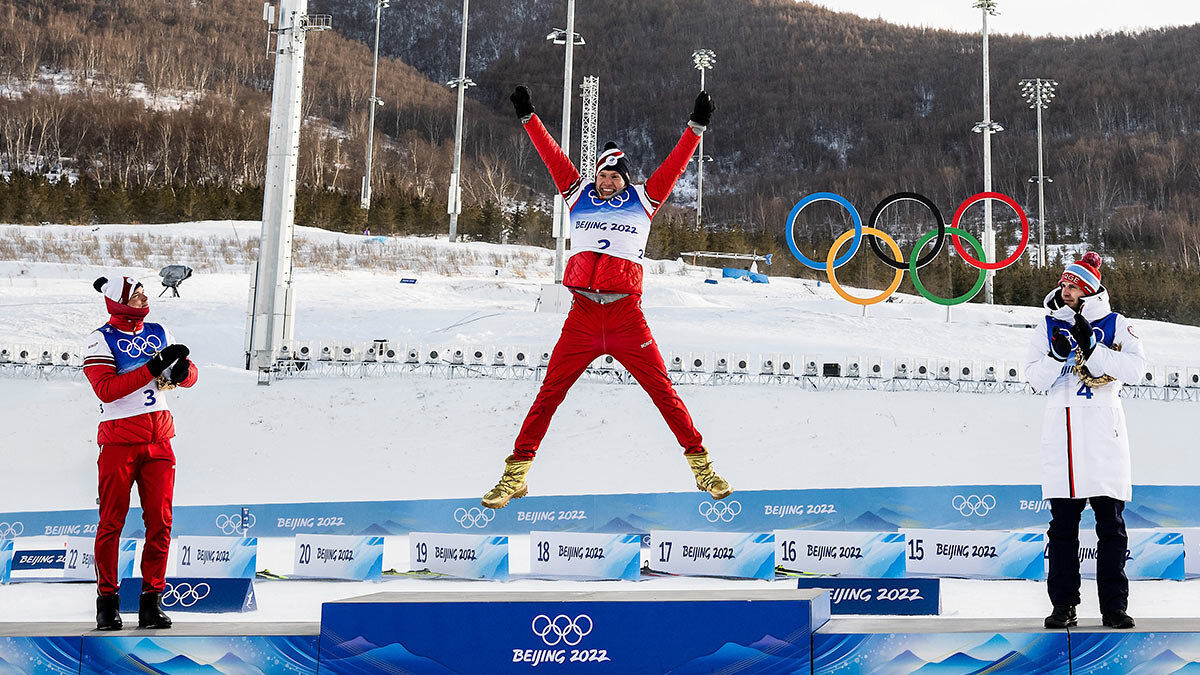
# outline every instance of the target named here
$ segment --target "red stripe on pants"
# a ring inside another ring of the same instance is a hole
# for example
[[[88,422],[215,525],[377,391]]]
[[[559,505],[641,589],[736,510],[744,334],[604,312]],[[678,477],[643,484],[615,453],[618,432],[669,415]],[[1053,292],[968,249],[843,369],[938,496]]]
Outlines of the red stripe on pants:
[[[175,473],[175,458],[169,441],[142,445],[122,445],[112,444],[103,446],[98,460],[100,505],[99,522],[95,543],[95,563],[99,595],[117,594],[120,582],[118,575],[119,540],[129,508],[131,487],[136,483],[141,504],[146,535],[141,564],[143,583],[141,592],[162,592],[164,583],[172,520],[172,504]]]
[[[544,381],[514,444],[514,456],[520,459],[533,459],[546,433],[552,417],[571,387],[594,360],[604,354],[610,354],[628,370],[651,398],[685,452],[703,452],[701,435],[695,428],[686,407],[676,392],[668,376],[665,364],[644,317],[638,296],[630,296],[609,304],[600,304],[576,294],[558,341],[553,349]]]
[[[1073,470],[1073,450],[1071,424],[1070,407],[1066,408],[1066,432],[1069,486],[1070,490],[1070,496],[1073,500],[1076,497],[1075,492]]]

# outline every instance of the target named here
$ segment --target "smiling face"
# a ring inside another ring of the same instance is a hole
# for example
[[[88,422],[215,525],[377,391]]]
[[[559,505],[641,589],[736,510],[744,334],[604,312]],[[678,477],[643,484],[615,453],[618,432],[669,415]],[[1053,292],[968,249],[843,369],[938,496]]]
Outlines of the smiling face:
[[[597,172],[596,183],[597,192],[602,199],[606,200],[623,191],[627,185],[618,170],[605,169]]]
[[[1074,284],[1069,282],[1064,282],[1061,286],[1063,299],[1066,305],[1073,309],[1078,309],[1080,299],[1086,295],[1085,291]]]

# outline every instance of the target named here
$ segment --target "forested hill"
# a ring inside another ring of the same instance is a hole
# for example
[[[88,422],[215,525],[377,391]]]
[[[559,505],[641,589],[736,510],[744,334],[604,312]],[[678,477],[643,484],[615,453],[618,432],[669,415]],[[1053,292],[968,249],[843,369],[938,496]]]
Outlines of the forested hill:
[[[980,35],[902,27],[789,0],[592,0],[577,3],[577,30],[588,43],[575,51],[575,82],[590,74],[600,77],[599,138],[620,142],[643,177],[666,155],[685,123],[700,80],[690,57],[700,47],[717,52],[707,85],[719,106],[704,145],[714,160],[705,176],[705,228],[690,224],[696,183],[693,164],[655,225],[646,254],[661,258],[700,248],[779,253],[777,273],[800,273],[782,237],[787,214],[798,198],[815,190],[844,193],[866,216],[879,198],[902,189],[929,194],[949,218],[957,204],[982,188],[982,141],[969,130],[982,116]],[[183,221],[203,217],[258,217],[273,63],[259,3],[242,0],[0,0],[0,210],[0,222]],[[1200,322],[1200,296],[1190,292],[1200,259],[1200,88],[1196,85],[1200,26],[1065,39],[995,34],[991,40],[992,118],[1006,128],[993,139],[994,186],[1037,215],[1035,116],[1018,93],[1020,78],[1058,79],[1058,94],[1045,115],[1048,241],[1069,254],[1083,245],[1101,250],[1130,285],[1139,284],[1137,315]],[[376,0],[310,0],[310,12],[332,14],[334,30],[309,37],[297,217],[302,224],[385,233],[442,233],[454,134],[454,92],[443,84],[457,73],[461,0],[395,1],[384,12],[373,204],[369,214],[357,208],[363,168]],[[544,38],[566,22],[562,0],[474,0],[471,4],[468,75],[475,81],[466,115],[462,233],[473,239],[547,244],[548,177],[512,114],[506,95],[520,82],[531,86],[539,113],[553,130],[560,122],[563,50]],[[819,205],[805,212],[796,229],[810,252],[823,252],[845,221],[838,208]],[[1047,281],[1047,273],[1013,270],[997,276],[997,300],[1027,303]],[[907,250],[930,222],[919,206],[901,205],[889,210],[886,226]],[[857,261],[847,280],[865,286],[886,285],[886,268]],[[999,208],[999,242],[1011,247],[1019,232],[1008,209]],[[942,292],[961,293],[974,279],[946,266]],[[990,24],[1003,34],[1003,13]]]
[[[619,140],[647,173],[676,139],[700,80],[689,56],[697,47],[715,50],[718,62],[706,79],[719,107],[704,149],[716,163],[706,178],[706,209],[711,221],[757,226],[778,223],[801,194],[826,188],[847,193],[867,212],[876,199],[901,188],[926,192],[948,210],[982,186],[982,141],[969,130],[981,117],[981,36],[899,26],[789,0],[593,0],[577,3],[576,28],[588,44],[575,50],[575,80],[594,74],[600,78],[600,137]],[[1036,203],[1036,189],[1026,180],[1036,173],[1035,117],[1019,94],[1019,79],[1041,77],[1059,80],[1058,95],[1044,115],[1051,241],[1087,240],[1098,246],[1147,249],[1196,265],[1200,247],[1200,87],[1196,86],[1196,63],[1200,62],[1199,26],[1072,39],[993,34],[990,46],[993,118],[1006,128],[993,138],[994,187],[1028,205]],[[562,48],[543,39],[551,29],[565,26],[565,3],[558,0],[475,0],[471,2],[468,73],[480,86],[470,94],[485,105],[507,111],[506,95],[517,82],[531,84],[540,115],[555,129],[561,112]],[[383,16],[383,49],[439,81],[456,76],[461,2],[393,3]],[[313,0],[312,6],[334,14],[342,30],[364,39],[373,36],[375,0]],[[993,32],[1006,30],[1002,13],[990,21]]]

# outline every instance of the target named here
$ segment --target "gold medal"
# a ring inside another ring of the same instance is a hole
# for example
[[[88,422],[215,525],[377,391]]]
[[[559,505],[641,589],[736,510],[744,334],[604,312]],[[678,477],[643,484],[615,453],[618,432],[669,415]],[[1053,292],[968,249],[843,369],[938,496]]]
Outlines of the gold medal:
[[[1073,367],[1073,371],[1080,379],[1083,384],[1089,387],[1097,387],[1106,385],[1116,380],[1116,378],[1108,374],[1098,377],[1092,376],[1084,365],[1084,358],[1082,350],[1078,348],[1075,351],[1075,364]],[[1116,351],[1122,350],[1120,344],[1114,344],[1111,350]]]

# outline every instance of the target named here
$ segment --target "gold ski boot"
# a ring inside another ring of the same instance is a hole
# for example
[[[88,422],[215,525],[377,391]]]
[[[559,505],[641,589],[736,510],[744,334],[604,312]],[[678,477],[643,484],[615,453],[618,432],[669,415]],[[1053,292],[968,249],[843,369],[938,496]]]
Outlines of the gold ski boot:
[[[732,494],[733,490],[727,481],[714,472],[707,451],[700,453],[684,454],[695,476],[697,489],[708,492],[713,499],[720,500]]]
[[[505,470],[497,485],[485,494],[481,502],[483,506],[494,509],[499,509],[505,507],[511,499],[523,497],[528,493],[526,478],[533,460],[519,460],[511,455],[506,460]]]

